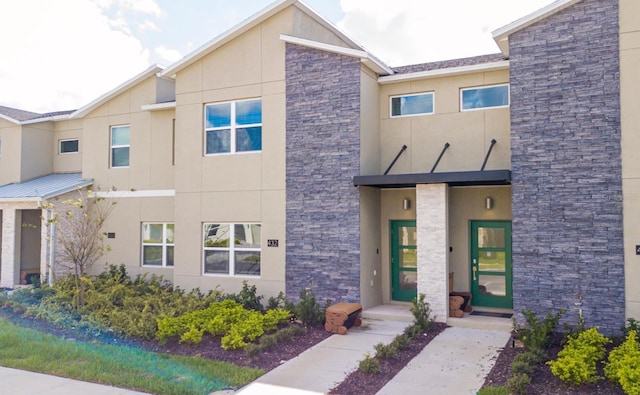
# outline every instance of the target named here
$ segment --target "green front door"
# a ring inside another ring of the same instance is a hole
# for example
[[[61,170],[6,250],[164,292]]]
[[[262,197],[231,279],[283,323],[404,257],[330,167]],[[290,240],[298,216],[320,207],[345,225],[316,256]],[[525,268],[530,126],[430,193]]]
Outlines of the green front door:
[[[392,299],[400,301],[410,301],[417,296],[417,242],[416,221],[391,221],[391,234],[390,239],[391,261]]]
[[[511,221],[470,221],[471,252],[470,257],[472,304],[476,306],[503,308],[511,309],[513,307],[512,298],[511,230]]]

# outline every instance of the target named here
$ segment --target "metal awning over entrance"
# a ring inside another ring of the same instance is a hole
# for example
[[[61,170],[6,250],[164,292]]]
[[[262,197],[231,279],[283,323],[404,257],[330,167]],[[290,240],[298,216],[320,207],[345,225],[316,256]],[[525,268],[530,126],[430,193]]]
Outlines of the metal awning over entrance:
[[[78,188],[85,187],[93,184],[93,179],[83,179],[81,173],[55,173],[49,175],[33,179],[20,183],[16,183],[0,186],[0,203],[11,202],[38,201],[51,198],[69,192],[76,190]]]
[[[418,184],[436,184],[445,183],[451,186],[501,185],[511,185],[511,170],[483,170],[481,171],[443,172],[435,173],[427,173],[407,174],[385,175],[354,176],[353,180],[354,186],[366,186],[382,188],[399,188],[414,187]]]

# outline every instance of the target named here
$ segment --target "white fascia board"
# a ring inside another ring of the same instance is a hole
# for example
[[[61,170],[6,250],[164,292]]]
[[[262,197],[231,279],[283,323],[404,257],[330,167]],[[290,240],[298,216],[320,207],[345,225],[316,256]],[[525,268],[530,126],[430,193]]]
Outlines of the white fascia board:
[[[12,123],[19,125],[21,124],[20,121],[17,120],[3,114],[0,114],[0,118],[4,119]]]
[[[550,4],[509,24],[493,31],[492,34],[495,41],[505,56],[509,57],[509,36],[514,33],[542,20],[571,6],[583,0],[558,0]]]
[[[237,37],[289,6],[296,2],[294,0],[281,0],[274,3],[217,36],[212,39],[161,72],[159,76],[163,78],[175,78],[176,73],[203,58],[213,51]]]
[[[77,110],[69,115],[68,119],[76,119],[81,118],[105,103],[148,78],[162,71],[164,67],[156,64],[151,66],[139,74],[108,92],[98,98],[85,106]]]
[[[48,199],[68,193],[83,188],[93,185],[93,179],[89,179],[87,180],[83,180],[82,182],[65,189],[58,190],[52,193],[42,196],[42,199]]]
[[[24,125],[33,124],[50,121],[54,122],[59,121],[66,120],[70,119],[70,114],[63,114],[65,115],[60,115],[48,117],[38,118],[30,120],[22,121],[21,124]]]
[[[176,101],[171,101],[173,102],[169,102],[152,104],[141,105],[141,110],[144,111],[155,111],[169,109],[175,109],[176,105]]]
[[[0,198],[0,203],[28,203],[32,202],[37,203],[39,207],[40,206],[43,199],[44,198],[38,197],[17,197],[13,198]]]
[[[502,70],[509,68],[509,61],[503,61],[466,66],[460,66],[433,70],[410,73],[378,77],[378,83],[383,84],[388,84],[392,83],[442,77],[479,72],[484,72]]]
[[[143,190],[121,191],[98,191],[94,192],[95,196],[106,198],[136,198],[159,197],[171,197],[175,196],[175,190],[172,189],[168,190]]]
[[[285,42],[333,53],[357,58],[361,59],[364,63],[378,74],[393,74],[393,70],[387,66],[373,58],[370,54],[363,50],[343,47],[319,42],[281,34],[280,39]]]

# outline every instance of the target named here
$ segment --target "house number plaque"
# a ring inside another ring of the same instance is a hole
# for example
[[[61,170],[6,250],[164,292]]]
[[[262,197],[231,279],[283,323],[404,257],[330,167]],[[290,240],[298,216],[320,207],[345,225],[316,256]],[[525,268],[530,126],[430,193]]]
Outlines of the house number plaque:
[[[278,247],[279,243],[279,240],[277,239],[268,239],[267,244],[268,247]]]

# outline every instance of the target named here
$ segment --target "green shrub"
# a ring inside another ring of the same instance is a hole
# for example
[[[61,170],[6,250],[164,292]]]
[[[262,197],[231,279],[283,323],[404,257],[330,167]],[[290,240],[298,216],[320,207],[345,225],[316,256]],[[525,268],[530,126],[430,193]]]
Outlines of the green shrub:
[[[640,348],[637,338],[637,331],[630,329],[627,335],[626,341],[611,351],[608,358],[608,362],[604,369],[605,375],[608,379],[620,385],[626,394],[640,394]]]
[[[412,302],[412,306],[410,310],[414,317],[414,323],[423,333],[429,330],[433,324],[434,320],[430,318],[431,311],[428,302],[425,302],[425,294],[420,294],[419,297],[413,298]]]
[[[255,285],[249,286],[247,281],[245,280],[242,287],[241,291],[237,294],[228,294],[224,295],[224,299],[230,299],[234,300],[240,304],[245,308],[251,310],[255,310],[261,312],[263,311],[263,307],[261,301],[263,298],[263,296],[257,296],[257,289]]]
[[[509,389],[505,386],[490,386],[492,387],[487,387],[483,388],[478,391],[478,395],[509,395]]]
[[[526,326],[521,326],[516,324],[516,332],[518,337],[523,343],[528,350],[537,349],[545,349],[550,346],[553,338],[553,334],[557,329],[559,321],[565,310],[563,309],[559,310],[556,314],[547,313],[544,319],[540,321],[534,312],[529,309],[522,311],[526,321]]]
[[[577,337],[570,337],[565,346],[558,354],[558,360],[547,362],[551,369],[552,374],[567,383],[576,385],[598,381],[596,364],[604,358],[606,352],[605,345],[611,342],[610,340],[598,332],[596,326],[583,332],[579,333]]]
[[[400,335],[396,336],[391,344],[399,350],[401,350],[407,347],[411,344],[411,339],[409,336],[402,334],[404,335]]]
[[[418,337],[422,334],[422,330],[421,327],[415,324],[413,324],[406,327],[403,332],[404,335],[411,339],[414,339]]]
[[[310,325],[315,326],[324,324],[324,314],[320,307],[319,303],[316,300],[315,296],[310,288],[303,288],[300,292],[298,304],[291,307],[293,312],[297,319],[305,325]]]
[[[535,365],[530,363],[528,362],[530,361],[520,360],[514,360],[511,365],[511,369],[512,375],[523,373],[530,376],[532,375],[535,369]]]
[[[287,302],[284,294],[281,290],[278,295],[277,297],[271,297],[268,299],[267,308],[268,310],[281,308],[279,309],[287,309]]]
[[[359,362],[359,370],[360,370],[366,373],[373,374],[379,372],[380,366],[379,362],[376,358],[372,357],[371,356],[370,354],[366,354],[364,359],[363,360]]]
[[[509,393],[521,395],[522,394],[526,394],[527,387],[530,385],[531,379],[529,375],[523,373],[515,374],[507,381],[507,386]]]
[[[522,362],[534,366],[547,361],[548,357],[546,353],[542,350],[538,349],[534,349],[519,354],[515,356],[513,362]]]
[[[398,348],[392,344],[386,345],[382,343],[379,343],[374,346],[374,348],[376,351],[375,357],[380,358],[385,358],[394,357],[398,352]]]
[[[640,321],[637,320],[633,318],[628,318],[624,325],[621,329],[623,333],[625,338],[629,336],[627,335],[632,331],[636,332],[636,337],[640,336]]]

